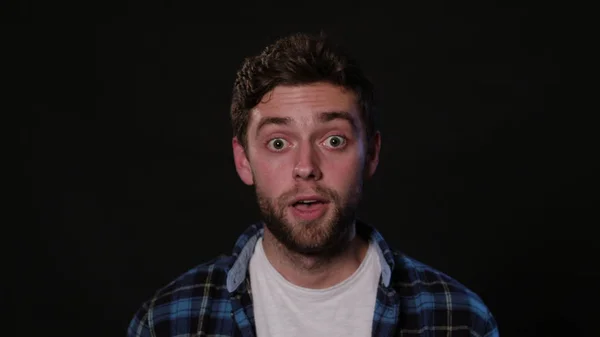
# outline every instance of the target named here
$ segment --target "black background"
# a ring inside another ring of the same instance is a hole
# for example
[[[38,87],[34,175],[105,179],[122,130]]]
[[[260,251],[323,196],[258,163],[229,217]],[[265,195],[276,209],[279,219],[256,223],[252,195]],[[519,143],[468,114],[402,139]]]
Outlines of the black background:
[[[264,45],[289,32],[324,30],[347,47],[359,60],[377,86],[383,142],[380,166],[373,180],[367,183],[361,217],[375,225],[393,246],[461,281],[480,295],[495,314],[502,336],[593,336],[599,332],[595,321],[600,269],[591,257],[598,253],[590,227],[597,225],[586,190],[594,158],[587,123],[571,114],[564,93],[564,25],[560,8],[544,4],[479,1],[452,3],[341,4],[325,8],[323,3],[223,3],[132,1],[117,4],[79,5],[29,2],[15,7],[22,15],[8,27],[22,67],[30,116],[21,132],[21,143],[29,148],[23,164],[26,182],[32,186],[28,212],[34,224],[16,243],[16,270],[6,290],[23,335],[123,336],[133,313],[153,292],[196,264],[230,251],[236,238],[257,216],[252,189],[241,183],[233,167],[228,111],[234,74],[244,57],[259,52]]]

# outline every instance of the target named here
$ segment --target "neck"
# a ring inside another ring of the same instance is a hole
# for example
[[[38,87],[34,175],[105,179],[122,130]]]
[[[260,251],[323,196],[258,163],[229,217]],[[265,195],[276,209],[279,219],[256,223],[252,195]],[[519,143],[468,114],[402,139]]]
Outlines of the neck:
[[[266,257],[273,266],[285,279],[294,284],[301,287],[316,289],[321,289],[330,287],[341,282],[353,274],[360,265],[366,253],[368,247],[368,243],[357,235],[354,226],[347,237],[342,243],[343,245],[336,255],[306,255],[291,251],[275,238],[265,225],[264,229],[263,246]]]

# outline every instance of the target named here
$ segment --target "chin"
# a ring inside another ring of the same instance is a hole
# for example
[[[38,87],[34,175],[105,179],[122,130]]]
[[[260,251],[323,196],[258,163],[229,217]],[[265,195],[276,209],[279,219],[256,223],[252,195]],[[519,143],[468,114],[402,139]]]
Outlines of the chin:
[[[291,251],[305,255],[326,255],[338,250],[342,247],[348,235],[350,224],[334,223],[331,215],[317,220],[307,221],[295,221],[291,228],[288,229],[289,236],[283,240],[283,244]]]

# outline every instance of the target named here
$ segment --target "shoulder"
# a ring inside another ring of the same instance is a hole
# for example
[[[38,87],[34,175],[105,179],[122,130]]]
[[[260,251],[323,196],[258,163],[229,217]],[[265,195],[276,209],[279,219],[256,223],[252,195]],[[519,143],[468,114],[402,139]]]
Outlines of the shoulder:
[[[425,323],[429,322],[438,325],[441,321],[445,327],[454,327],[463,326],[481,336],[498,336],[498,331],[495,319],[491,312],[480,296],[463,284],[445,273],[419,261],[398,251],[393,251],[395,266],[391,281],[391,286],[395,290],[402,300],[403,310],[409,315],[419,316]]]
[[[231,256],[222,255],[192,268],[179,276],[163,287],[157,290],[154,295],[142,304],[129,324],[127,337],[138,337],[154,335],[155,330],[169,329],[173,321],[178,321],[178,326],[183,322],[191,323],[192,320],[208,310],[214,301],[226,297],[228,293],[226,286],[227,270],[232,260]]]

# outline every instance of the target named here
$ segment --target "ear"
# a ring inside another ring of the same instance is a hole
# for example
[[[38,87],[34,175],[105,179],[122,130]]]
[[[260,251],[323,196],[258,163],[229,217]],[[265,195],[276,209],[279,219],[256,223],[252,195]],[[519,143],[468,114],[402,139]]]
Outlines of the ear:
[[[254,185],[252,170],[244,148],[238,139],[235,136],[232,140],[232,144],[234,159],[235,164],[238,175],[245,184],[250,185]]]
[[[365,169],[365,173],[367,178],[371,178],[374,174],[377,168],[379,161],[379,156],[381,145],[381,135],[379,131],[376,131],[369,145],[370,145],[367,153]]]

